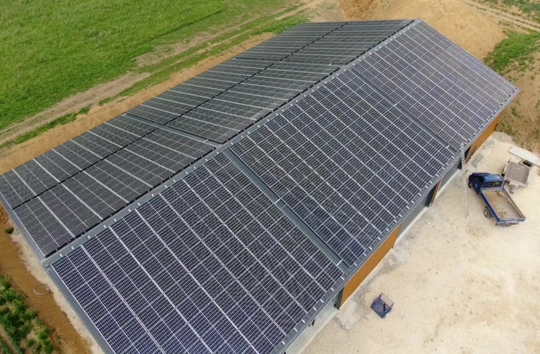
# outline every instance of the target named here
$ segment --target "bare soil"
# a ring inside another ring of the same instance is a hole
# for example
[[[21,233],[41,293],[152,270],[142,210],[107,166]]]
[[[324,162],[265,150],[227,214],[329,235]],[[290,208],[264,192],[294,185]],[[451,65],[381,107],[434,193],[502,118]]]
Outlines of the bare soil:
[[[511,25],[522,28],[535,31],[540,31],[540,24],[536,22],[525,19],[516,14],[511,13],[502,10],[498,8],[491,7],[485,4],[472,0],[462,0],[466,3],[485,14],[497,20],[502,24]]]
[[[536,53],[534,62],[525,70],[521,69],[515,69],[505,76],[522,90],[511,104],[510,107],[503,112],[499,129],[513,136],[517,143],[527,149],[540,153],[540,53]]]
[[[469,5],[460,0],[341,0],[341,6],[348,19],[362,20],[375,19],[422,19],[430,25],[468,51],[478,59],[484,59],[497,43],[506,37],[502,29],[496,21],[475,10]]]
[[[86,331],[77,332],[64,311],[68,313],[72,311],[64,300],[60,299],[60,293],[56,291],[50,279],[16,230],[12,235],[8,235],[4,230],[10,226],[9,218],[3,207],[0,207],[0,270],[16,290],[23,295],[30,308],[34,309],[52,332],[52,340],[62,353],[87,353],[96,352],[90,349],[91,337],[87,336],[86,340],[79,335]],[[35,296],[33,289],[35,285],[44,283],[54,291],[42,297]],[[74,313],[70,317],[72,321],[77,322]],[[59,304],[65,304],[59,308]]]

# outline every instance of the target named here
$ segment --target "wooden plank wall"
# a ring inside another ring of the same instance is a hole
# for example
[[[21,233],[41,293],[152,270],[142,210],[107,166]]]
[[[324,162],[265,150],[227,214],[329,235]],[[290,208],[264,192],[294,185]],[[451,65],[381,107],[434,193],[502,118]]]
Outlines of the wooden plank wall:
[[[486,129],[471,146],[469,150],[469,152],[466,158],[467,163],[474,154],[489,137],[494,131],[496,128],[501,118],[500,114]]]
[[[342,291],[341,300],[339,304],[336,304],[339,309],[345,302],[360,285],[373,270],[381,261],[384,257],[394,246],[400,231],[400,226],[398,226],[392,233],[383,243],[371,256],[345,286]]]

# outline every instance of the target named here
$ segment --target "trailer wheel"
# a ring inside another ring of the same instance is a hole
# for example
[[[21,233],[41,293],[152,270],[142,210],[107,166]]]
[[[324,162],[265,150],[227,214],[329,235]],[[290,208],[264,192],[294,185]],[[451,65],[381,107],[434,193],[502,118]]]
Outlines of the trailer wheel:
[[[490,211],[487,207],[487,205],[484,209],[483,213],[485,217],[489,219],[490,217],[491,219],[492,215]]]

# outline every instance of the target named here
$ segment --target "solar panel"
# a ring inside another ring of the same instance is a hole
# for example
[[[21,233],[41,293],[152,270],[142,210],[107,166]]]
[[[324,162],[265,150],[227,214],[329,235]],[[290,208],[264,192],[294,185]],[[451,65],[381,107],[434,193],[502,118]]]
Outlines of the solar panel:
[[[21,208],[20,205],[39,195],[40,201],[28,205],[40,208],[47,207],[46,217],[56,218],[58,222],[48,224],[55,229],[43,230],[35,225],[28,226],[29,236],[45,256],[87,231],[97,223],[112,215],[131,202],[213,149],[211,145],[162,129],[157,129],[139,121],[125,117],[121,122],[117,121],[101,128],[111,131],[117,130],[134,137],[133,142],[123,148],[93,133],[88,133],[37,159],[21,166],[0,178],[0,192],[10,204],[23,225],[35,224],[35,217],[28,212],[28,208]],[[66,172],[62,167],[66,164],[73,166],[78,161],[80,165]],[[93,158],[89,161],[87,156],[95,156],[98,161]],[[146,134],[143,138],[134,134]],[[109,155],[100,160],[107,152]]]
[[[156,123],[164,125],[203,104],[215,96],[227,90],[263,69],[272,64],[272,62],[263,60],[258,61],[248,60],[232,60],[219,65],[208,71],[194,78],[189,80],[157,97],[150,100],[128,111],[129,114],[152,121]]]
[[[285,61],[312,63],[343,64],[347,64],[356,58],[409,24],[412,21],[367,21],[359,23],[347,23],[323,37],[294,53],[289,57]]]
[[[456,148],[463,142],[469,142],[482,131],[495,116],[518,91],[516,87],[423,22],[418,22],[399,34],[398,38],[389,42],[369,55],[356,66],[355,70],[363,77],[371,82],[396,103]]]
[[[23,203],[57,185],[72,176],[136,140],[156,129],[150,125],[136,121],[124,116],[120,116],[79,136],[40,156],[16,168],[12,171],[0,177],[0,192],[10,207],[15,208]]]
[[[327,35],[346,23],[334,23],[328,24],[312,23],[310,24],[303,24],[296,27],[253,48],[242,53],[238,58],[261,59],[279,61],[289,56],[295,52]]]
[[[397,109],[387,100],[349,71],[330,81],[294,106],[281,113],[267,124],[233,146],[232,150],[335,252],[349,265],[361,260],[370,248],[377,244],[388,228],[392,228],[400,217],[424,192],[453,158],[454,152]]]
[[[86,316],[114,352],[155,352],[176,353],[184,351],[194,353],[226,352],[233,353],[270,353],[284,345],[283,341],[295,334],[295,326],[314,314],[325,301],[320,301],[330,290],[343,273],[224,155],[219,155],[101,233],[52,265],[53,269],[80,306]]]

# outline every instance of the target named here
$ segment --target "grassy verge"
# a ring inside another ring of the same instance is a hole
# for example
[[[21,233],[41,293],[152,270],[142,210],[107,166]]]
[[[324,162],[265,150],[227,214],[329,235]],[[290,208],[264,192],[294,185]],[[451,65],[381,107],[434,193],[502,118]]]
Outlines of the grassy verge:
[[[525,71],[530,68],[535,59],[533,54],[540,52],[540,33],[516,33],[514,32],[509,34],[508,38],[499,43],[486,59],[486,63],[494,70],[502,74],[507,74],[511,71]]]
[[[82,0],[73,2],[68,0],[45,0],[41,1],[0,1],[0,22],[3,26],[0,35],[0,129],[46,109],[67,97],[118,77],[137,68],[136,58],[152,51],[158,47],[176,43],[188,43],[202,32],[217,33],[252,18],[274,12],[285,6],[285,0],[194,0],[186,1],[164,0]]]
[[[151,75],[128,89],[113,97],[104,100],[100,102],[101,105],[118,98],[132,95],[146,88],[160,83],[166,80],[172,75],[190,67],[205,59],[222,54],[232,47],[239,45],[254,36],[266,33],[271,33],[278,34],[298,24],[307,21],[304,15],[298,14],[278,20],[274,19],[296,10],[296,7],[292,7],[284,11],[275,15],[263,17],[248,23],[240,29],[232,31],[217,37],[211,41],[194,47],[176,56],[174,56],[157,64],[136,70],[136,72],[146,72]],[[90,108],[85,108],[77,113],[65,115],[46,124],[33,131],[24,134],[1,145],[0,149],[5,149],[25,142],[39,135],[60,125],[64,125],[75,120],[77,115],[87,113]]]
[[[23,143],[52,129],[58,126],[67,124],[75,120],[78,114],[83,114],[88,112],[88,109],[83,109],[77,113],[71,114],[66,115],[56,119],[34,130],[21,135],[15,139],[6,142],[0,145],[0,149],[10,148],[15,145]]]
[[[6,279],[0,276],[0,325],[11,343],[11,347],[19,354],[26,353],[38,353],[50,354],[55,352],[55,348],[50,337],[50,331],[42,321],[37,316],[36,312],[30,309],[26,304],[23,297],[14,290]],[[0,350],[6,353],[12,353],[10,347],[4,341],[0,341]]]

